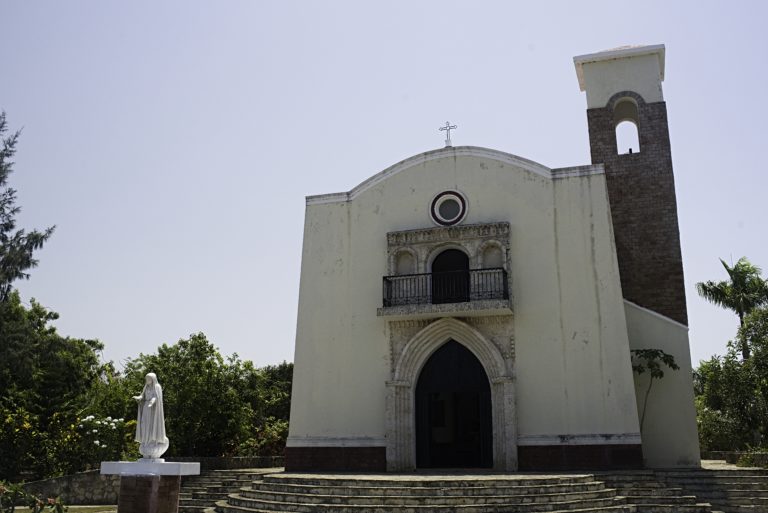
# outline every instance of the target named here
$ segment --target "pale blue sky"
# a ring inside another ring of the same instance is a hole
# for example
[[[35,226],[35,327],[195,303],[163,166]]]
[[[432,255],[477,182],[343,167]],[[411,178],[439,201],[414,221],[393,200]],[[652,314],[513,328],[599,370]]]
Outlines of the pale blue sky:
[[[692,286],[696,281],[725,278],[717,257],[735,260],[743,254],[768,269],[768,244],[764,224],[768,167],[761,152],[768,144],[767,2],[655,1],[631,2],[430,2],[84,1],[0,1],[0,102],[13,128],[24,127],[11,184],[18,189],[24,228],[58,226],[29,282],[19,284],[24,298],[34,297],[62,315],[57,325],[63,334],[102,339],[105,358],[120,361],[201,330],[226,354],[236,352],[260,365],[292,359],[295,328],[305,195],[344,191],[403,158],[442,146],[443,134],[436,129],[447,120],[458,125],[453,144],[491,147],[556,167],[590,163],[584,94],[579,91],[571,57],[627,44],[665,44],[667,48],[665,94],[669,116],[688,297],[693,362],[723,351],[737,324],[735,316],[699,300]]]

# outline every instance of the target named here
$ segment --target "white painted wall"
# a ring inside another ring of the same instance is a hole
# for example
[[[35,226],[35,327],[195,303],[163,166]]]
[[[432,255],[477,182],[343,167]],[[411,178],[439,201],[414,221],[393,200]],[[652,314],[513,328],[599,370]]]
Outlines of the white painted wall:
[[[643,54],[629,57],[582,63],[583,70],[584,86],[586,93],[588,108],[600,108],[605,107],[609,100],[615,93],[623,91],[632,91],[638,94],[648,103],[663,101],[662,82],[663,77],[660,59],[658,54]]]
[[[382,276],[387,275],[386,232],[434,226],[428,214],[429,203],[436,193],[449,189],[461,190],[469,202],[465,224],[505,221],[511,223],[511,274],[515,319],[518,422],[521,444],[528,437],[570,434],[635,435],[639,432],[624,315],[604,179],[599,166],[552,172],[543,166],[492,150],[460,147],[448,148],[414,157],[380,173],[349,193],[309,199],[306,215],[289,445],[383,445],[385,382],[389,377],[389,350],[386,320],[375,315],[382,302]]]
[[[518,391],[520,444],[524,446],[526,434],[577,435],[610,434],[635,435],[635,440],[613,439],[602,442],[637,443],[638,423],[633,406],[634,393],[629,385],[631,366],[626,329],[622,322],[623,310],[618,268],[613,240],[604,175],[554,181],[554,210],[553,227],[546,231],[551,238],[556,259],[546,271],[534,260],[543,253],[550,253],[546,246],[534,248],[519,272],[530,275],[531,283],[516,296],[516,334],[518,338]],[[549,298],[525,314],[526,299],[534,290],[543,288],[540,278],[545,271],[554,279],[545,285]],[[540,390],[547,390],[547,401],[539,401]]]
[[[359,281],[360,267],[357,263],[363,258],[377,258],[379,266],[385,264],[385,241],[379,243],[380,247],[361,252],[352,232],[357,230],[350,218],[350,204],[343,202],[308,206],[305,222],[291,415],[291,445],[383,445],[383,383],[387,378],[386,360],[388,356],[387,347],[382,342],[386,338],[385,323],[374,315],[381,289],[368,290],[376,281],[373,275],[366,280]],[[373,316],[367,314],[366,307],[373,309]],[[353,286],[358,281],[361,289]],[[356,303],[362,296],[363,304]]]
[[[692,371],[687,327],[667,318],[629,302],[625,302],[626,317],[631,349],[660,349],[673,356],[681,370],[673,371],[663,366],[666,375],[661,379],[654,380],[649,397],[648,406],[642,432],[644,460],[649,467],[699,467],[700,457],[692,381]],[[643,375],[635,376],[638,415],[642,413],[643,401],[650,378],[647,372]]]

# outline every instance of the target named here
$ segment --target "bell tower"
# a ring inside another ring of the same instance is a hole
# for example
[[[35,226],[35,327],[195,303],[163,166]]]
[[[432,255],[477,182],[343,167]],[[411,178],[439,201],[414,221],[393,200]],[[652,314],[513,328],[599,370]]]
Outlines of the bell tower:
[[[686,325],[687,315],[674,180],[666,109],[662,89],[665,65],[665,45],[629,47],[574,57],[580,89],[587,95],[587,114],[592,164],[604,164],[623,295],[625,299]],[[630,122],[636,127],[639,147],[622,154],[618,151],[616,129],[622,122]]]

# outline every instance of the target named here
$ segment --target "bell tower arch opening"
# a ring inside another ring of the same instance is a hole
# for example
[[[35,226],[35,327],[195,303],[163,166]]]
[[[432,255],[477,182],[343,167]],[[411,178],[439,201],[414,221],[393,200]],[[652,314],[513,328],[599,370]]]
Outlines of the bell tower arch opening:
[[[633,98],[629,97],[619,99],[615,102],[613,110],[617,149],[618,155],[638,153],[641,152],[639,134],[639,127],[638,104]]]

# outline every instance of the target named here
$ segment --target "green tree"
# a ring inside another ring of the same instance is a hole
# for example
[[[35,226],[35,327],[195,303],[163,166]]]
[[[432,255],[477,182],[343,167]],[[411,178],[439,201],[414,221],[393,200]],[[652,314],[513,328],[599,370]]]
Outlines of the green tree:
[[[744,321],[739,329],[738,336],[740,340],[746,341],[749,345],[751,350],[755,350],[764,351],[768,344],[768,307],[754,308],[750,313],[745,316]],[[768,362],[759,362],[759,364],[768,364]]]
[[[641,432],[643,427],[647,409],[648,401],[654,380],[663,378],[664,372],[661,366],[663,364],[673,370],[679,370],[679,366],[676,363],[673,356],[659,349],[638,349],[631,350],[632,356],[632,365],[633,371],[641,375],[647,371],[650,375],[648,386],[645,393],[640,422],[640,426]]]
[[[102,347],[99,341],[62,337],[50,323],[59,317],[32,299],[29,309],[22,304],[17,291],[12,291],[5,302],[0,302],[0,412],[0,479],[11,479],[43,477],[56,472],[57,465],[51,451],[57,448],[55,432],[59,431],[61,425],[72,425],[89,403],[91,392],[104,370],[98,354]]]
[[[244,456],[275,456],[282,455],[287,440],[293,370],[293,364],[286,362],[276,365],[271,365],[260,368],[247,367],[251,362],[246,362],[246,366],[240,373],[244,380],[245,389],[242,396],[249,402],[254,413],[254,422],[252,436],[238,446],[235,453]]]
[[[98,353],[104,346],[97,340],[62,337],[50,323],[58,318],[58,314],[48,310],[33,299],[29,308],[22,305],[17,291],[13,291],[6,302],[0,302],[0,406],[20,407],[39,417],[43,422],[57,412],[75,413],[87,405],[88,393],[103,370]]]
[[[714,356],[700,365],[694,372],[694,387],[700,443],[703,450],[740,450],[759,442],[759,427],[764,417],[764,411],[759,411],[762,401],[756,401],[756,377],[752,364],[755,359],[739,360],[735,345],[729,342],[728,351],[725,356]]]
[[[258,392],[258,402],[252,406],[259,421],[271,418],[276,419],[281,419],[287,422],[290,415],[290,405],[293,368],[293,363],[284,362],[280,364],[267,366],[257,369],[258,382],[255,388]]]
[[[118,418],[132,418],[136,416],[136,402],[131,397],[136,395],[143,385],[143,380],[138,383],[136,375],[129,381],[123,374],[116,370],[112,362],[108,362],[102,365],[101,372],[90,391],[87,404],[83,410],[87,414]]]
[[[768,437],[768,308],[756,308],[746,315],[738,334],[738,346],[747,343],[751,352],[750,359],[739,359],[737,355],[737,343],[729,342],[726,356],[716,356],[701,364],[694,374],[694,389],[696,396],[701,446],[710,449],[742,449],[748,446],[764,445]]]
[[[0,150],[0,194],[0,302],[6,302],[12,290],[12,283],[18,279],[29,279],[29,274],[25,271],[36,266],[38,262],[33,257],[34,251],[42,247],[54,231],[55,227],[51,227],[41,232],[34,230],[27,233],[22,229],[17,230],[15,217],[20,211],[20,207],[16,205],[16,191],[8,186],[8,179],[13,170],[14,163],[12,159],[15,154],[20,131],[7,135],[8,129],[5,111],[0,113],[0,136],[2,146]]]
[[[710,281],[697,283],[696,287],[700,296],[717,305],[734,311],[739,317],[740,327],[744,326],[746,315],[759,306],[768,304],[768,284],[761,276],[761,269],[748,261],[745,257],[741,257],[735,265],[731,266],[721,259],[722,264],[729,276],[729,280],[717,282]],[[739,337],[740,348],[743,360],[747,360],[750,356],[750,350],[748,342],[745,338]]]
[[[244,366],[235,354],[226,361],[201,332],[171,345],[164,344],[158,348],[157,354],[141,355],[127,364],[125,379],[134,392],[138,393],[143,385],[144,374],[155,371],[163,388],[166,429],[171,444],[168,454],[172,456],[219,456],[232,452],[241,442],[249,437],[253,428],[253,410],[244,398],[244,384],[240,374]],[[135,418],[136,412],[134,403],[130,417]]]

